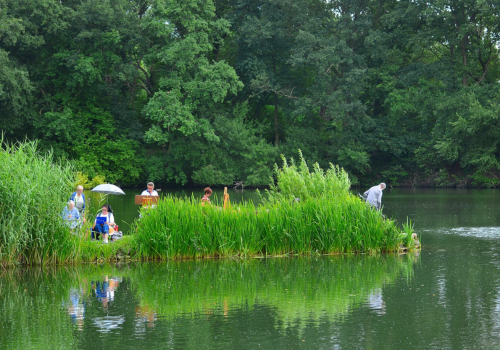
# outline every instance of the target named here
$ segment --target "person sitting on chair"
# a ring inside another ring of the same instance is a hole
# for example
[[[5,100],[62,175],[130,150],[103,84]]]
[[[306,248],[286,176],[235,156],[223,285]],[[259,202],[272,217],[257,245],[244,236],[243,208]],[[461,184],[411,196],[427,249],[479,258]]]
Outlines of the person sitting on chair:
[[[147,190],[144,190],[141,194],[141,196],[159,196],[157,192],[157,191],[154,190],[154,184],[153,182],[149,182],[147,185]],[[149,205],[152,202],[146,202],[149,204],[144,207],[147,208],[155,208],[156,206],[155,204]],[[143,203],[144,205],[144,200]]]
[[[99,240],[100,235],[103,234],[103,243],[108,243],[108,238],[109,230],[110,226],[113,227],[115,226],[114,217],[110,206],[106,204],[102,208],[102,212],[96,216],[95,222],[91,237],[93,241],[95,233],[95,239]]]
[[[61,215],[66,224],[70,227],[71,231],[72,230],[79,226],[80,222],[79,220],[80,218],[79,212],[75,207],[75,201],[71,200],[67,202],[67,207],[64,208]]]

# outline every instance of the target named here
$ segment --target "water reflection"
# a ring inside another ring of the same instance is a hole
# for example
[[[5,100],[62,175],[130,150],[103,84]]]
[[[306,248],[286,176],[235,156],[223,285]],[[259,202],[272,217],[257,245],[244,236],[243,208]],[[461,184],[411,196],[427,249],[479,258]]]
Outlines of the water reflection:
[[[382,293],[382,289],[380,288],[381,289],[376,289],[371,292],[368,297],[366,302],[370,309],[372,309],[376,314],[380,315],[384,315],[386,312],[386,308]]]
[[[107,274],[102,281],[91,281],[91,287],[93,292],[95,296],[102,304],[102,308],[107,311],[108,307],[108,303],[114,300],[115,291],[122,279],[123,278],[117,277],[109,278]]]
[[[84,321],[85,315],[85,309],[86,305],[85,298],[85,288],[78,288],[72,287],[70,290],[70,294],[69,303],[67,303],[67,309],[72,321],[76,325],[78,330],[83,330]]]
[[[380,316],[386,313],[384,290],[400,277],[411,278],[415,258],[394,256],[376,257],[338,257],[271,259],[173,262],[160,264],[140,264],[125,266],[85,266],[21,272],[16,270],[6,271],[0,279],[2,308],[1,315],[6,324],[2,329],[3,341],[12,348],[21,348],[18,339],[19,329],[30,329],[32,342],[28,346],[23,342],[23,349],[35,348],[36,339],[44,338],[48,330],[57,330],[56,338],[71,338],[66,342],[75,343],[86,349],[80,342],[97,334],[106,334],[102,344],[119,344],[126,340],[135,343],[141,339],[146,342],[154,342],[156,338],[176,334],[175,342],[189,342],[201,345],[209,339],[224,338],[218,325],[224,323],[224,332],[236,332],[244,318],[252,332],[268,332],[271,338],[287,335],[298,339],[304,335],[308,327],[316,327],[327,322],[341,322],[344,317],[357,308],[366,305]],[[183,330],[178,327],[186,322],[193,322],[202,328],[201,333],[188,328]],[[29,321],[38,317],[40,324],[34,325]],[[24,288],[36,290],[36,294],[25,292]],[[29,306],[35,303],[39,304],[36,309]],[[21,274],[24,278],[18,279],[15,274]]]
[[[422,237],[423,249],[419,256],[343,257],[322,257],[318,259],[271,259],[174,262],[163,264],[145,264],[106,266],[87,265],[72,267],[0,270],[0,349],[95,349],[96,345],[108,349],[196,349],[200,348],[277,349],[495,349],[500,341],[500,239],[497,227],[500,223],[500,198],[497,191],[395,191],[384,194],[385,212],[404,223],[409,215]],[[115,279],[117,283],[109,294],[110,280]],[[96,289],[102,290],[102,296],[97,296]]]

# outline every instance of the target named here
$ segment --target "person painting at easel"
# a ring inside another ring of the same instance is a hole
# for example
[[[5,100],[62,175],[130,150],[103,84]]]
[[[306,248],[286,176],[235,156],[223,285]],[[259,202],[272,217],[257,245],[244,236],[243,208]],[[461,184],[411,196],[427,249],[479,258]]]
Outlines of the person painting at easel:
[[[202,206],[206,205],[204,204],[206,203],[211,204],[210,200],[209,198],[212,193],[212,191],[208,186],[204,191],[205,194],[204,195],[202,198]],[[224,209],[229,208],[230,204],[229,198],[229,194],[227,192],[227,187],[225,187],[224,190],[224,197],[223,206],[222,208],[216,207],[219,209]]]
[[[154,189],[154,184],[153,182],[149,182],[147,185],[147,190],[145,190],[140,194],[143,196],[158,196],[157,190],[156,192]]]
[[[147,185],[147,190],[144,190],[141,194],[141,196],[159,196],[156,190],[154,190],[154,183],[152,182],[148,182]],[[146,204],[146,208],[156,208],[156,206],[155,204],[151,204],[149,207],[149,203],[147,206]],[[144,202],[143,203],[144,205]]]

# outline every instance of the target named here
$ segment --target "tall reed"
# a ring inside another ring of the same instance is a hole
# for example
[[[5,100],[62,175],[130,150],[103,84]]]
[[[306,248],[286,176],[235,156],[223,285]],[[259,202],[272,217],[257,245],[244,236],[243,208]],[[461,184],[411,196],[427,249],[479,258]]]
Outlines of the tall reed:
[[[51,152],[44,153],[38,152],[36,142],[9,144],[0,139],[0,161],[2,165],[0,169],[0,263],[9,264],[20,262],[31,264],[51,263],[65,261],[74,260],[78,253],[80,242],[70,232],[68,227],[62,222],[61,213],[69,198],[69,193],[75,181],[73,168],[68,164],[55,161]]]
[[[316,162],[313,166],[313,171],[310,170],[300,150],[299,151],[299,161],[298,166],[292,157],[289,164],[282,154],[283,165],[281,169],[275,164],[275,171],[276,183],[272,178],[270,183],[269,190],[266,190],[266,196],[261,196],[261,200],[265,203],[271,203],[287,201],[292,201],[296,199],[303,201],[325,197],[332,197],[348,195],[351,184],[347,173],[344,169],[330,163],[330,168],[325,172]]]
[[[132,243],[141,258],[158,258],[162,259],[225,256],[252,256],[256,255],[273,256],[288,254],[299,254],[303,255],[357,252],[395,251],[400,243],[400,232],[393,221],[382,219],[380,213],[371,209],[355,197],[346,195],[336,198],[296,203],[286,202],[255,206],[250,202],[225,210],[212,206],[203,206],[194,199],[184,199],[167,196],[160,201],[155,209],[143,210],[141,219],[136,225]]]
[[[361,252],[396,251],[402,240],[401,232],[392,220],[385,220],[380,213],[350,193],[348,175],[343,169],[332,166],[326,173],[315,163],[312,173],[301,155],[298,167],[292,160],[289,166],[284,158],[284,167],[276,170],[276,184],[272,184],[261,204],[257,208],[250,202],[224,210],[216,206],[201,206],[200,202],[194,198],[176,198],[169,196],[163,198],[155,209],[143,211],[141,220],[136,223],[133,245],[142,259],[157,258],[161,259],[224,256],[240,255],[238,256],[299,254],[304,255]]]

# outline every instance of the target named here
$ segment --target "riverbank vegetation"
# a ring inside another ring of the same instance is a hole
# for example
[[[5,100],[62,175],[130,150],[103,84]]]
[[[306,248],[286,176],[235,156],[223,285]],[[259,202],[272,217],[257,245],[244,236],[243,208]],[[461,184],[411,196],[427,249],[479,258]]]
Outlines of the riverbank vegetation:
[[[258,206],[248,202],[225,207],[215,199],[213,204],[202,205],[198,199],[167,196],[161,199],[155,208],[141,208],[141,218],[136,221],[131,235],[111,244],[89,241],[90,220],[79,230],[71,232],[61,218],[61,214],[77,178],[75,170],[69,163],[55,163],[52,153],[38,152],[36,141],[11,145],[3,143],[0,152],[0,159],[3,165],[0,171],[0,263],[5,264],[55,264],[88,261],[109,261],[119,259],[169,259],[211,257],[225,257],[280,256],[290,254],[308,255],[342,253],[365,253],[397,251],[403,242],[411,244],[409,232],[411,224],[405,225],[406,237],[392,220],[384,219],[381,213],[350,193],[350,180],[344,169],[332,166],[325,172],[316,164],[311,172],[301,154],[298,165],[292,160],[289,165],[283,157],[283,167],[275,169],[275,178]]]
[[[238,179],[248,186],[265,186],[281,153],[290,158],[299,147],[310,164],[317,162],[325,169],[331,161],[347,170],[353,184],[372,185],[382,180],[392,186],[498,186],[500,182],[500,127],[499,112],[500,86],[500,10],[495,1],[413,1],[225,0],[89,0],[75,1],[35,0],[31,1],[0,1],[0,128],[9,140],[37,139],[42,150],[53,149],[53,157],[71,159],[90,180],[103,175],[108,182],[126,186],[153,181],[159,185],[227,185]]]
[[[27,265],[56,264],[89,261],[111,261],[120,256],[129,257],[129,236],[111,245],[94,244],[89,239],[89,230],[92,220],[88,221],[81,230],[72,233],[60,216],[67,202],[77,179],[74,167],[68,163],[57,161],[52,153],[38,150],[36,141],[12,144],[0,142],[0,221],[0,265],[22,264]]]
[[[176,198],[172,196],[163,197],[155,209],[145,209],[141,211],[142,218],[137,222],[133,239],[139,257],[143,259],[154,258],[160,259],[231,256],[279,256],[288,254],[311,255],[317,254],[389,252],[397,251],[407,233],[401,231],[392,220],[384,219],[381,213],[349,192],[350,184],[348,176],[344,170],[332,165],[326,173],[316,164],[311,172],[302,155],[297,166],[292,160],[290,166],[285,160],[282,168],[276,167],[276,184],[271,185],[261,205],[255,206],[251,201],[222,209],[222,203],[202,206],[196,198]]]
[[[74,169],[68,164],[61,162],[57,162],[51,152],[44,153],[39,151],[35,142],[8,144],[1,141],[0,147],[0,263],[7,263],[20,262],[27,264],[56,263],[73,260],[78,256],[77,251],[80,244],[72,235],[61,219],[61,212],[69,198],[68,191],[72,186],[74,179]]]

